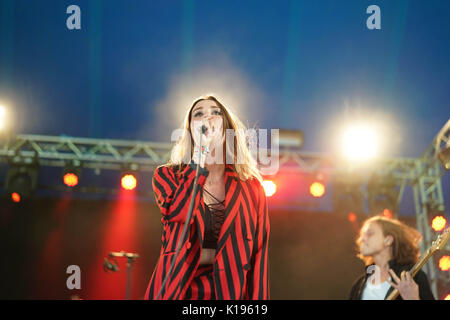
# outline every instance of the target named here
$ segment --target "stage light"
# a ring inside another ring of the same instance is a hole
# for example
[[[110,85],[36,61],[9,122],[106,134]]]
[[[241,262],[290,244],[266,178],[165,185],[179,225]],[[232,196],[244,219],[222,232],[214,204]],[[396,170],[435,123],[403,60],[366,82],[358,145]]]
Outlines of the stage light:
[[[75,186],[78,184],[78,176],[76,174],[72,173],[66,173],[63,178],[64,184],[70,187],[74,187]]]
[[[448,295],[442,300],[450,300],[450,294],[446,294]]]
[[[6,125],[6,108],[4,106],[0,105],[0,131],[4,129],[5,129]]]
[[[81,162],[78,160],[74,160],[69,162],[68,162],[64,168],[63,173],[63,181],[65,185],[71,188],[73,188],[77,186],[80,181],[81,175]]]
[[[440,270],[445,271],[449,271],[450,269],[450,256],[444,255],[446,256],[442,256],[439,260],[439,263],[438,263]]]
[[[310,194],[314,197],[318,198],[323,196],[325,193],[325,187],[323,183],[319,182],[315,181],[317,182],[313,182],[310,187]]]
[[[387,218],[391,219],[393,218],[393,214],[392,211],[389,210],[389,209],[385,209],[384,208],[383,213],[382,215]]]
[[[22,198],[31,196],[32,190],[32,186],[31,177],[26,173],[18,173],[9,179],[7,188],[8,192],[11,196],[11,199],[15,202],[19,202]]]
[[[447,221],[445,217],[441,216],[435,216],[432,220],[431,225],[434,231],[438,232],[442,231],[445,227],[447,223]]]
[[[11,195],[11,199],[12,201],[17,203],[20,202],[21,198],[20,196],[17,192],[13,192]]]
[[[445,148],[439,153],[438,157],[441,163],[442,167],[446,170],[450,170],[450,146],[446,148]]]
[[[122,166],[121,187],[125,190],[129,191],[134,190],[137,186],[138,182],[137,177],[137,175],[139,168],[138,164],[134,163],[127,163]]]
[[[348,220],[353,223],[354,222],[356,222],[357,218],[356,214],[352,212],[351,211],[348,215]]]
[[[286,147],[301,148],[303,144],[304,139],[303,136],[303,131],[299,130],[293,130],[279,129],[279,139],[278,143],[280,147]]]
[[[124,174],[121,179],[121,185],[123,189],[128,190],[132,190],[136,188],[137,184],[137,180],[133,174],[129,173],[125,174]]]
[[[7,171],[5,188],[12,201],[18,202],[31,196],[36,189],[37,185],[38,173],[39,168],[35,160],[29,158],[25,159],[18,157],[13,158],[15,159],[9,159],[11,166]]]
[[[342,143],[343,151],[344,156],[353,161],[358,161],[367,160],[372,158],[376,156],[378,149],[378,140],[377,135],[374,129],[367,125],[356,125],[348,128],[344,133],[342,139]]]
[[[63,183],[67,186],[73,188],[78,185],[81,175],[81,162],[78,160],[74,160],[67,163],[66,163],[65,167],[63,171]]]
[[[264,180],[262,184],[265,192],[266,196],[269,197],[273,196],[276,192],[277,187],[276,186],[276,185],[273,181],[269,180]]]

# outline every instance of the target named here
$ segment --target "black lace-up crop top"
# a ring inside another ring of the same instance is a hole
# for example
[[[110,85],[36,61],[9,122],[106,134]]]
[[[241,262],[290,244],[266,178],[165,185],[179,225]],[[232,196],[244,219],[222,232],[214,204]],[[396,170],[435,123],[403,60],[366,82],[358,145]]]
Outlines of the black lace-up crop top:
[[[203,244],[203,248],[216,249],[218,240],[220,234],[221,228],[224,222],[225,216],[225,201],[220,201],[205,189],[203,190],[210,195],[216,202],[208,205],[205,202],[205,215],[204,219],[205,223],[205,232]]]

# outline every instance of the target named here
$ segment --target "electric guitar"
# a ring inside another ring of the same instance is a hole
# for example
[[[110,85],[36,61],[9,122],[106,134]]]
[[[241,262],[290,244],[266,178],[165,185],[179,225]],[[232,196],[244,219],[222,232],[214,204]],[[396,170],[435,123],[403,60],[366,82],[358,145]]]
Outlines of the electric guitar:
[[[433,242],[431,246],[416,264],[411,268],[410,272],[412,279],[428,260],[430,258],[434,255],[437,250],[442,250],[445,246],[450,237],[450,227],[448,227],[443,233],[439,235],[437,239]],[[393,300],[397,298],[400,292],[395,288],[391,293],[385,300]]]

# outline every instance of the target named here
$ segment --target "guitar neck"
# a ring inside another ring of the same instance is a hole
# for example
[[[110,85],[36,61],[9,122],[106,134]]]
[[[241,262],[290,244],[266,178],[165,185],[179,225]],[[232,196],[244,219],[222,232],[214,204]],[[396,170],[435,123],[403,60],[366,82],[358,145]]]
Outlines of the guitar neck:
[[[412,277],[414,277],[422,268],[431,256],[433,256],[433,253],[429,250],[428,250],[426,255],[425,255],[411,268],[410,272]]]
[[[437,250],[441,250],[446,244],[450,237],[450,227],[447,228],[442,234],[438,236],[437,240],[433,242],[432,246],[428,249],[423,257],[413,266],[409,272],[413,278],[419,271],[428,260],[431,256],[432,257]],[[394,289],[390,295],[385,300],[393,300],[397,298],[399,294],[398,290]]]

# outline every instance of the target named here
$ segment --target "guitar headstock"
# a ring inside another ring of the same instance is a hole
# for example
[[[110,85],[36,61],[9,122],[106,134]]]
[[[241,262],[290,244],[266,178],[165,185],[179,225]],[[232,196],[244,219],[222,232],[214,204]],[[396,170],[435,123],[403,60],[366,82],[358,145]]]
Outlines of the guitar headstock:
[[[442,250],[445,246],[450,237],[450,227],[447,227],[445,231],[439,235],[435,241],[433,241],[432,245],[430,248],[431,252],[434,252],[438,250]]]

